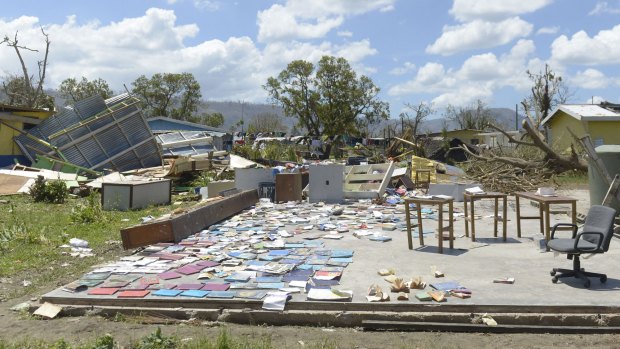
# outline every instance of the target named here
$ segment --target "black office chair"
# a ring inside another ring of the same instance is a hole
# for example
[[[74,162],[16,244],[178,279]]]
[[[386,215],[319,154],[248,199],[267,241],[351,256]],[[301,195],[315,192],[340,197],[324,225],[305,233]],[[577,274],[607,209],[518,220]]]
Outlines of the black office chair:
[[[598,205],[594,205],[589,209],[582,231],[577,234],[578,226],[568,223],[558,223],[552,229],[551,238],[547,243],[547,247],[556,252],[567,253],[567,258],[573,260],[573,270],[568,269],[554,268],[550,273],[553,277],[551,282],[555,283],[561,278],[572,276],[583,280],[586,288],[590,288],[590,282],[589,277],[598,277],[602,284],[606,282],[607,276],[603,274],[587,272],[580,267],[580,254],[604,253],[608,251],[614,228],[614,221],[616,213],[615,209],[609,207]],[[572,238],[555,238],[555,232],[558,227],[572,227]]]

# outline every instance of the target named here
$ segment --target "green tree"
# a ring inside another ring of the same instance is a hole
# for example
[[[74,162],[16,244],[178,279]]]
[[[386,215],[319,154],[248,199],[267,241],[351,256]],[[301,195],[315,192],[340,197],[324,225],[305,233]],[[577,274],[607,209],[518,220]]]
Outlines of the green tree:
[[[113,96],[113,92],[106,81],[100,78],[90,81],[87,78],[83,77],[80,81],[74,78],[69,78],[62,81],[59,87],[59,93],[62,98],[65,99],[65,104],[68,105],[97,94],[106,99],[107,99]]]
[[[44,92],[43,87],[45,81],[49,50],[51,42],[47,33],[41,27],[41,32],[45,41],[45,50],[42,60],[37,61],[38,73],[36,77],[30,73],[26,64],[22,51],[38,52],[38,50],[30,48],[19,43],[17,32],[13,39],[6,36],[0,41],[0,45],[4,44],[14,50],[20,63],[22,71],[22,75],[10,75],[5,78],[3,82],[3,88],[8,100],[8,104],[32,108],[43,108],[54,109],[54,102],[53,98]]]
[[[205,113],[202,117],[202,123],[208,126],[215,127],[221,127],[224,123],[224,115],[218,112],[213,112],[215,113]]]
[[[329,56],[323,56],[316,67],[310,62],[299,60],[292,61],[277,77],[270,77],[264,87],[273,101],[282,106],[287,116],[296,117],[299,125],[303,127],[310,135],[317,136],[323,135],[330,136],[345,134],[359,134],[363,131],[360,126],[375,122],[389,117],[389,105],[385,102],[380,101],[377,97],[380,90],[369,77],[363,75],[358,78],[346,59]]]
[[[278,114],[269,112],[265,112],[254,115],[251,119],[248,125],[248,133],[271,132],[286,132],[287,128],[282,119]]]
[[[181,120],[191,119],[198,108],[201,96],[200,85],[191,73],[166,73],[162,74],[158,73],[153,75],[150,79],[143,75],[131,83],[133,87],[132,92],[142,100],[144,110],[147,115],[154,116],[165,116]]]

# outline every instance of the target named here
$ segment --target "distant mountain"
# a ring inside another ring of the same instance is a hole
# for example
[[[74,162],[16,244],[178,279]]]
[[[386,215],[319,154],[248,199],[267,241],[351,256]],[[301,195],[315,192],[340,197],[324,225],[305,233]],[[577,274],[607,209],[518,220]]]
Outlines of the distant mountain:
[[[515,111],[508,108],[489,108],[496,121],[496,124],[500,126],[505,130],[510,131],[515,130]],[[421,129],[423,133],[434,133],[442,131],[444,124],[444,118],[436,118],[427,120],[422,123],[422,128]],[[448,130],[454,130],[458,128],[458,124],[448,121],[446,123]],[[525,117],[519,113],[518,118],[518,124],[520,130],[521,128],[521,122]]]
[[[199,113],[206,112],[212,113],[217,112],[221,113],[224,117],[224,124],[221,128],[228,130],[239,122],[243,117],[244,123],[244,129],[247,130],[247,126],[254,116],[258,114],[271,113],[281,116],[284,124],[290,130],[296,122],[296,118],[285,117],[282,108],[278,106],[266,104],[260,104],[236,101],[206,101],[206,108],[199,109]]]
[[[296,118],[286,117],[281,107],[267,104],[243,103],[236,101],[208,101],[206,109],[199,110],[202,111],[223,113],[225,122],[222,128],[228,130],[238,122],[243,117],[246,129],[249,122],[254,115],[264,113],[274,113],[282,117],[284,123],[291,129],[296,122]],[[490,108],[491,113],[493,114],[498,125],[502,125],[505,130],[515,130],[515,114],[514,110],[507,108]],[[444,124],[444,118],[436,118],[425,120],[421,126],[422,133],[433,133],[442,131]],[[397,130],[400,130],[400,119],[389,119],[373,127],[373,136],[383,136],[382,130],[388,125],[395,125]],[[458,128],[456,123],[448,121],[446,123],[450,131]],[[525,117],[519,114],[518,119],[519,130],[521,128],[521,122]]]

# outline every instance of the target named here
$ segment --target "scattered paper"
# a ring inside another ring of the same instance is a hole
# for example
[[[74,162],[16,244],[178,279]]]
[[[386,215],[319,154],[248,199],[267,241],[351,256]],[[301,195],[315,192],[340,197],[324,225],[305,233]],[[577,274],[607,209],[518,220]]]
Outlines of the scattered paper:
[[[266,310],[283,311],[285,307],[286,302],[290,295],[286,292],[277,291],[279,292],[268,292],[263,302],[262,308]]]

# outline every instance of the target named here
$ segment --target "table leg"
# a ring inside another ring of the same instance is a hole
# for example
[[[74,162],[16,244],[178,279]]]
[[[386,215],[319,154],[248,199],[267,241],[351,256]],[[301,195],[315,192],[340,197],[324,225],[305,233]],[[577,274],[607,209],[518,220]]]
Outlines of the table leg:
[[[520,239],[521,236],[521,222],[520,207],[520,203],[519,196],[517,195],[515,195],[516,205],[516,216],[517,230],[517,234]]]
[[[466,196],[465,195],[463,202],[464,200],[464,211],[465,233],[466,237],[469,237],[469,227],[468,216],[469,218],[468,211],[468,202],[469,198]]]
[[[544,216],[545,208],[545,204],[541,202],[537,202],[539,203],[539,208],[540,226],[540,231],[542,234],[546,234],[545,231]]]
[[[471,230],[471,240],[474,241],[475,241],[475,201],[472,195],[470,203],[470,210]]]
[[[546,241],[548,242],[550,239],[550,209],[549,204],[545,204],[544,206],[545,220],[545,228],[544,232]],[[547,246],[547,251],[549,251],[549,249]]]
[[[439,220],[438,226],[439,224],[439,237],[438,244],[439,252],[443,254],[443,205],[441,202],[439,205],[438,222]]]
[[[495,203],[494,208],[494,237],[497,237],[498,229],[498,198],[494,198]]]
[[[503,226],[503,240],[506,241],[507,239],[507,198],[505,195],[503,198],[503,212],[502,216]]]
[[[413,248],[412,237],[412,233],[410,217],[410,206],[409,208],[410,203],[406,201],[405,202],[405,207],[406,221],[407,231],[408,247],[411,251]]]
[[[424,246],[423,232],[422,219],[421,203],[416,203],[417,214],[418,218],[418,231],[420,246]]]
[[[572,222],[572,224],[576,225],[577,221],[576,203],[576,201],[573,201],[571,206],[572,206],[571,216]]]
[[[449,238],[450,238],[449,243],[450,249],[452,249],[454,248],[453,244],[454,238],[454,228],[453,209],[453,201],[449,202],[449,221],[450,221]]]

